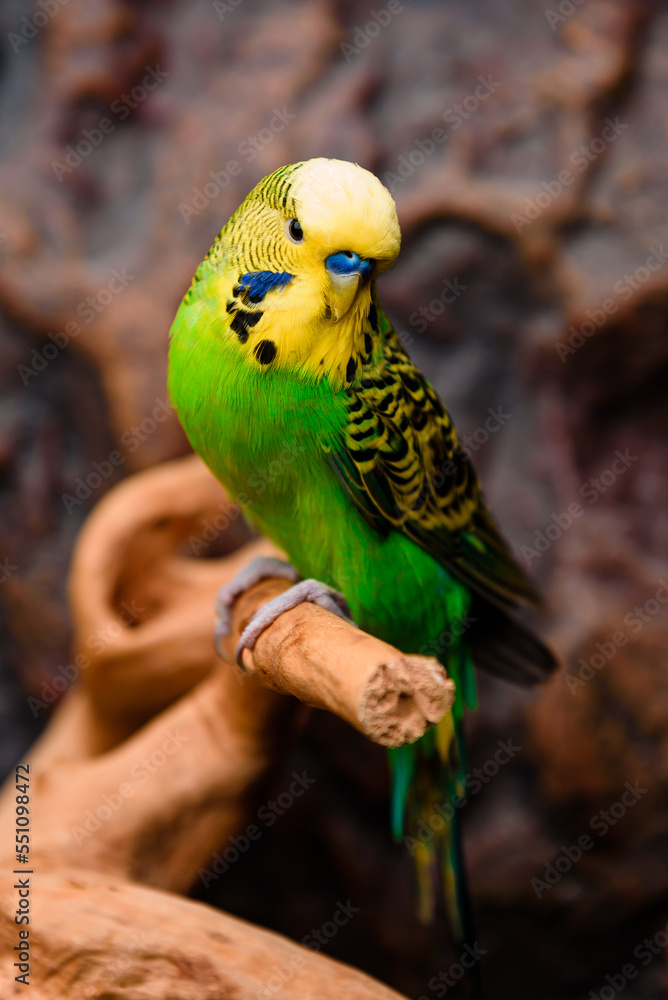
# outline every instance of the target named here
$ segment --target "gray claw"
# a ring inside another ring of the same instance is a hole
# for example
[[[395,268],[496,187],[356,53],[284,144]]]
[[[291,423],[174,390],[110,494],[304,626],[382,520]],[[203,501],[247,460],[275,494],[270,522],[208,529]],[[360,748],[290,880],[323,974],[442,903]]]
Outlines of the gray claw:
[[[303,580],[265,604],[255,613],[242,633],[236,652],[236,661],[240,668],[246,672],[242,662],[242,653],[245,648],[252,650],[260,634],[279,617],[285,612],[305,602],[315,603],[353,625],[348,604],[341,593],[314,579]]]
[[[272,577],[279,577],[294,581],[299,581],[299,573],[288,563],[274,557],[266,557],[260,556],[255,558],[246,566],[230,581],[220,589],[217,595],[215,605],[216,623],[214,633],[214,645],[219,658],[225,659],[222,649],[222,639],[231,633],[231,609],[237,597],[255,584]]]

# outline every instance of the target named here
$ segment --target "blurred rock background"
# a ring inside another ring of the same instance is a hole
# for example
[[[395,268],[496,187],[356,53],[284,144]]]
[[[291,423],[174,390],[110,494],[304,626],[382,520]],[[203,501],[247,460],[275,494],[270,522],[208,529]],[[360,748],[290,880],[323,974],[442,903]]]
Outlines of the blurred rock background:
[[[668,4],[626,0],[450,0],[369,5],[358,1],[181,0],[4,0],[0,13],[0,602],[1,657],[0,758],[4,771],[24,752],[47,717],[26,704],[70,659],[65,576],[73,543],[87,512],[121,477],[188,450],[166,402],[167,329],[193,271],[229,215],[256,181],[281,164],[317,155],[353,159],[377,173],[395,193],[405,240],[399,262],[379,291],[413,356],[445,399],[470,449],[497,517],[548,598],[547,631],[565,664],[560,676],[532,695],[480,677],[480,710],[470,721],[471,767],[485,768],[503,739],[520,748],[465,806],[466,841],[488,998],[581,998],[622,987],[628,1000],[665,996],[668,904],[668,459],[666,395],[668,380]],[[440,922],[424,930],[414,918],[410,857],[388,839],[386,755],[333,718],[317,716],[288,758],[274,792],[288,788],[292,771],[305,769],[317,782],[220,879],[194,890],[198,898],[301,940],[348,900],[360,911],[325,947],[415,998],[445,996],[435,977],[455,960]],[[593,843],[575,863],[572,846],[586,833]]]

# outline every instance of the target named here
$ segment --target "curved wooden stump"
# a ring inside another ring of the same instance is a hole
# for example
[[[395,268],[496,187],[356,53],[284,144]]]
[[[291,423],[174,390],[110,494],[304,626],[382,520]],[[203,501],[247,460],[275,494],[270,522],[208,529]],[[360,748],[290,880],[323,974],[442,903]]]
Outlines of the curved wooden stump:
[[[454,699],[454,683],[446,677],[443,666],[434,658],[403,654],[393,647],[365,633],[318,606],[305,602],[282,615],[260,635],[252,651],[244,650],[242,657],[245,669],[252,677],[273,690],[292,695],[311,706],[327,710],[339,716],[375,742],[388,747],[397,747],[413,742],[423,734],[430,724],[438,722],[451,707]],[[241,632],[251,617],[262,605],[290,587],[286,580],[273,579],[257,584],[240,597],[233,608],[232,633],[224,642],[225,653],[232,659]]]
[[[90,517],[78,543],[71,576],[71,597],[77,644],[71,667],[77,682],[54,714],[45,734],[25,757],[31,767],[31,996],[49,998],[101,997],[128,1000],[245,997],[306,998],[397,998],[397,994],[359,973],[272,934],[180,896],[228,838],[242,832],[303,715],[300,702],[328,709],[383,745],[399,745],[414,739],[449,709],[454,689],[434,660],[405,655],[309,603],[287,612],[261,634],[253,652],[244,654],[248,674],[218,660],[213,651],[213,608],[216,591],[253,557],[279,553],[264,539],[246,541],[237,511],[198,459],[188,458],[136,476],[111,492]],[[2,857],[0,996],[19,996],[26,987],[15,982],[9,955],[18,943],[13,853]],[[268,580],[248,590],[236,601],[227,649],[230,656],[251,613],[287,586],[285,580]],[[0,851],[13,850],[15,795],[12,781],[0,795]],[[213,559],[193,559],[193,549],[221,544],[235,550]]]

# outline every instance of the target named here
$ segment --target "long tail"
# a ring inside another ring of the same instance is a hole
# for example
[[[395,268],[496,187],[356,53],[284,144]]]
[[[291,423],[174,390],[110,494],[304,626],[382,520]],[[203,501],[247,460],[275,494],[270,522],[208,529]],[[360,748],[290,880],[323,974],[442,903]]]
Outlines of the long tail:
[[[467,767],[463,731],[464,709],[474,709],[476,704],[475,678],[471,656],[463,641],[447,652],[447,672],[456,682],[456,696],[452,712],[411,746],[389,751],[393,778],[392,811],[392,829],[395,840],[403,839],[415,862],[419,895],[419,917],[428,923],[433,917],[439,897],[445,906],[455,947],[461,950],[467,943],[473,948],[476,940],[461,841],[461,807],[465,800]],[[471,966],[467,983],[469,996],[474,1000],[482,998],[478,965]]]

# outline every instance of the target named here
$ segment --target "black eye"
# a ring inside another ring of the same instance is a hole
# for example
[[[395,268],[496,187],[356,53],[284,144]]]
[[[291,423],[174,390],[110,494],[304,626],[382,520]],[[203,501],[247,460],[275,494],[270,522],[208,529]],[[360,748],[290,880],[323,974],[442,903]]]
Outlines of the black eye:
[[[287,233],[290,239],[295,243],[301,243],[304,239],[304,234],[301,226],[299,222],[296,218],[288,220],[286,228],[287,228]]]

